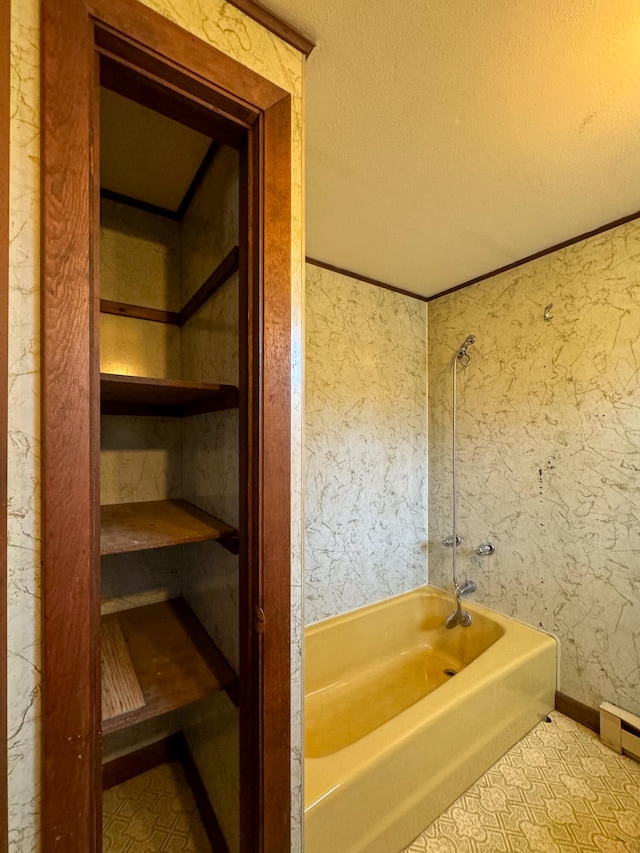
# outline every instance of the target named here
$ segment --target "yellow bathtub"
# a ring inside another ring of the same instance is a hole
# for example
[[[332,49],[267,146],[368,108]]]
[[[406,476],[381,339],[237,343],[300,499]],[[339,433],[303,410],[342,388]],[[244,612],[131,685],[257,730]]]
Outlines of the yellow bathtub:
[[[305,853],[396,853],[406,846],[503,754],[553,708],[556,685],[556,642],[551,636],[467,601],[464,606],[473,616],[473,625],[446,630],[443,623],[453,608],[451,595],[429,586],[310,626],[305,633]]]

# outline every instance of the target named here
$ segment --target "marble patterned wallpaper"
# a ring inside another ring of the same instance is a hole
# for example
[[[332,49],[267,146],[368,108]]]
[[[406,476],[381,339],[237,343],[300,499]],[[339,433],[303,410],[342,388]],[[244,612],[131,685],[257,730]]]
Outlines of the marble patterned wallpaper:
[[[307,624],[418,587],[427,581],[427,461],[426,303],[310,264],[306,268],[305,382],[305,619]]]
[[[226,254],[239,240],[239,160],[237,152],[225,146],[220,146],[182,222],[182,298],[183,304],[207,278]],[[231,852],[240,853],[240,789],[239,714],[226,695],[218,695],[183,712],[184,732]],[[205,414],[184,420],[183,492],[186,499],[233,526],[239,526],[239,424],[238,409]],[[221,651],[238,672],[239,666],[239,559],[215,543],[201,543],[188,548],[184,554],[183,595]],[[183,376],[190,379],[239,385],[239,294],[238,277],[235,273],[183,327]]]
[[[205,175],[196,194],[192,200],[181,224],[181,273],[182,305],[186,302],[203,283],[225,256],[239,242],[239,152],[221,143],[216,149],[212,164]],[[201,315],[199,311],[190,322],[189,328],[193,329]],[[200,311],[207,310],[205,305]]]
[[[100,280],[102,297],[120,302],[141,304],[147,307],[175,311],[179,311],[182,306],[180,299],[181,280],[180,249],[181,242],[180,223],[162,216],[155,215],[112,200],[101,199],[100,206]]]
[[[181,307],[181,236],[180,223],[114,201],[102,199],[100,231],[100,280],[101,298],[178,312]],[[103,313],[100,318],[100,349],[101,371],[106,372],[177,379],[181,377],[181,331],[179,327],[163,323],[155,323]]]
[[[37,853],[41,849],[39,820],[40,802],[40,672],[39,365],[39,235],[40,149],[39,46],[40,0],[12,0],[11,158],[10,193],[11,217],[10,231],[9,426],[8,598],[9,760],[9,853]],[[302,587],[302,372],[301,364],[303,293],[303,129],[302,112],[304,56],[222,0],[214,4],[200,0],[146,0],[147,5],[292,94],[292,384],[292,761],[292,851],[302,851]]]
[[[120,416],[102,416],[101,421],[101,435],[100,482],[101,504],[107,504],[159,500],[178,498],[182,496],[182,423],[179,419]]]
[[[41,548],[39,493],[40,462],[39,395],[39,189],[39,72],[38,49],[39,6],[32,0],[11,0],[11,116],[9,302],[8,501],[8,764],[9,850],[13,853],[30,853],[38,847],[40,782],[40,751],[38,741],[41,690],[40,607],[40,570]]]
[[[100,487],[102,504],[169,499],[182,497],[182,424],[179,419],[118,416],[102,416],[101,422]],[[161,549],[105,556],[101,558],[102,614],[158,602],[179,596],[182,589],[182,574],[179,558],[179,549]],[[103,761],[113,757],[105,743]],[[158,737],[169,733],[160,727]]]
[[[134,552],[130,554],[117,554],[101,557],[101,614],[106,614],[168,600],[178,597],[182,594],[182,572],[180,546],[173,548],[164,548],[155,550]]]
[[[595,708],[604,699],[639,714],[640,704],[640,221],[634,221],[429,303],[429,391],[430,581],[450,589],[451,552],[440,544],[451,527],[451,359],[467,334],[476,335],[471,364],[458,372],[458,531],[464,540],[458,550],[458,575],[471,577],[479,585],[474,600],[556,634],[562,646],[559,690]],[[495,556],[476,558],[472,549],[487,539],[496,546]],[[551,322],[543,321],[545,306],[553,302]]]

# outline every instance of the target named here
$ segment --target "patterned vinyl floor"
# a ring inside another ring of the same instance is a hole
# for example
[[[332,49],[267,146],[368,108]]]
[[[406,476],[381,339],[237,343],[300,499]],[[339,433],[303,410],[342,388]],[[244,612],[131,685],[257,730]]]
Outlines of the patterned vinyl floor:
[[[554,711],[551,723],[542,722],[504,756],[402,853],[640,853],[640,763],[606,749],[594,734]],[[210,848],[180,764],[169,764],[157,768],[105,792],[103,803],[104,853],[210,853]]]
[[[103,799],[103,853],[211,853],[211,849],[194,800],[180,764],[173,763],[162,765],[104,792]]]
[[[551,723],[542,722],[508,752],[458,800],[423,832],[403,853],[575,853],[640,853],[640,763],[615,753],[603,746],[593,733],[554,711]]]

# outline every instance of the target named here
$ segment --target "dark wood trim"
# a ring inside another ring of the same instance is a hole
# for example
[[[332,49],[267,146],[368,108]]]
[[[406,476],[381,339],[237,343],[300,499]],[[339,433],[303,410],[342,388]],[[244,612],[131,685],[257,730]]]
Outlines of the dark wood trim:
[[[308,257],[304,260],[309,264],[355,279],[361,282],[373,285],[387,290],[425,302],[429,301],[429,298],[378,280],[335,266],[313,258]]]
[[[42,129],[42,431],[43,639],[43,752],[42,813],[43,847],[50,853],[78,853],[99,850],[98,830],[100,802],[96,786],[99,770],[100,692],[95,679],[99,652],[94,581],[99,574],[99,543],[95,538],[93,415],[92,402],[99,392],[93,380],[92,335],[93,221],[91,176],[94,72],[91,23],[81,0],[42,3],[41,53]]]
[[[133,0],[114,0],[109,10],[105,11],[104,0],[85,0],[89,13],[101,23],[95,37],[99,53],[162,85],[173,99],[178,98],[186,105],[190,103],[208,107],[211,117],[226,120],[226,126],[249,128],[258,116],[260,110],[254,105],[278,98],[278,87],[232,59],[233,65],[243,70],[240,81],[234,84],[235,73],[216,62],[216,81],[211,80],[210,45],[157,13],[154,21],[147,15],[148,28],[142,40],[130,38],[128,34],[135,28],[136,16],[130,10],[135,7]],[[160,111],[166,113],[166,103],[160,103]],[[189,124],[189,115],[184,115],[184,123]]]
[[[547,255],[581,242],[624,224],[640,218],[640,211],[638,211],[605,224],[597,228],[568,239],[499,268],[427,297],[425,301],[429,302],[457,291],[517,268]]]
[[[178,86],[170,83],[154,73],[138,66],[135,61],[136,57],[134,52],[134,62],[130,62],[102,48],[100,52],[101,82],[103,86],[119,94],[129,98],[173,120],[181,123],[212,139],[221,141],[233,147],[239,147],[245,125],[221,113],[216,106],[219,100],[216,96],[211,103],[198,96],[206,93],[201,86],[196,86],[200,95],[187,94]],[[141,59],[146,54],[138,52]]]
[[[239,270],[239,246],[234,246],[207,279],[186,303],[179,313],[179,325],[184,325],[233,274]]]
[[[214,159],[219,146],[214,140],[210,145],[187,190],[176,212],[178,220],[182,220]]]
[[[103,299],[100,300],[100,312],[120,316],[174,325],[181,325],[178,312],[174,312],[114,301]]]
[[[600,720],[599,711],[591,707],[560,692],[556,692],[555,697],[555,706],[556,710],[593,731],[599,735],[600,731]]]
[[[98,194],[91,182],[91,134],[97,131],[96,111],[98,83],[93,64],[97,45],[153,78],[154,84],[210,113],[216,121],[223,113],[239,127],[240,151],[249,151],[245,230],[247,316],[249,355],[245,361],[245,413],[250,421],[243,427],[245,466],[250,475],[241,560],[252,580],[241,587],[241,623],[246,634],[241,643],[242,690],[253,702],[241,709],[240,748],[243,771],[242,797],[252,821],[243,827],[243,853],[277,853],[290,847],[290,469],[291,95],[135,0],[44,0],[42,24],[42,323],[43,536],[44,544],[43,595],[44,696],[43,701],[43,847],[49,853],[95,853],[99,852],[100,692],[95,673],[99,662],[99,560],[96,425],[99,390],[96,345],[99,303],[95,292]],[[250,551],[259,557],[253,565],[247,565]]]
[[[163,764],[178,761],[181,765],[195,801],[212,849],[212,853],[229,853],[227,844],[185,737],[181,731],[158,741],[106,763],[103,767],[103,791],[113,787]]]
[[[302,52],[305,56],[309,56],[315,46],[315,42],[310,39],[297,29],[253,0],[229,0],[229,3],[243,12],[249,17],[261,24],[264,28],[278,36],[281,40]]]
[[[100,125],[101,107],[99,94],[100,82],[100,57],[92,52],[93,78],[90,84],[90,124],[91,128],[90,145],[90,246],[91,279],[87,282],[89,295],[90,311],[89,329],[91,390],[89,403],[90,409],[91,506],[93,526],[92,537],[93,548],[90,557],[91,577],[91,598],[88,604],[90,612],[91,635],[94,639],[93,660],[93,684],[94,698],[96,756],[92,758],[94,780],[94,824],[93,831],[97,847],[96,853],[102,853],[102,798],[100,794],[102,779],[102,740],[100,727],[102,718],[101,613],[100,603],[102,590],[100,547],[100,467],[101,463],[100,364],[100,277],[101,273],[100,252],[100,224],[101,220],[100,181]]]
[[[100,197],[112,201],[132,207],[148,213],[170,219],[175,221],[179,218],[177,212],[145,201],[134,198],[106,188],[100,188]]]
[[[240,729],[250,733],[251,742],[263,748],[241,751],[241,848],[244,853],[278,853],[290,847],[290,684],[290,492],[277,486],[290,480],[290,348],[291,326],[290,293],[290,105],[288,96],[255,124],[240,157],[240,292],[241,303],[240,344],[240,477],[247,486],[241,505],[240,529],[247,532],[241,539],[240,564],[241,600],[252,601],[252,609],[240,610],[241,669],[240,674]],[[250,709],[261,702],[272,709],[273,717],[251,714]],[[263,671],[262,683],[247,675],[252,671]],[[261,213],[259,201],[263,197],[264,207]]]
[[[256,228],[260,229],[260,218],[257,214],[255,192],[259,193],[260,162],[253,162],[260,147],[256,134],[251,134],[240,153],[239,164],[239,388],[239,481],[247,485],[241,494],[239,512],[239,530],[245,534],[240,537],[239,562],[239,592],[241,601],[254,601],[253,573],[248,569],[258,562],[256,529],[259,522],[255,515],[253,495],[259,487],[254,461],[256,453],[254,433],[248,429],[258,409],[255,385],[251,382],[255,347],[253,338],[255,303],[260,301],[255,294],[256,263],[260,262]],[[240,729],[249,731],[251,742],[259,742],[260,732],[255,720],[248,710],[254,700],[255,686],[245,678],[245,672],[253,669],[258,639],[254,633],[252,611],[242,607],[239,616],[240,668],[239,678],[240,700]],[[249,836],[257,811],[254,807],[254,790],[260,764],[259,758],[241,749],[240,756],[241,797],[240,806],[241,850],[253,853]]]
[[[0,4],[0,261],[0,743],[4,744],[0,757],[0,853],[6,853],[8,848],[7,743],[7,524],[8,398],[8,325],[9,257],[9,226],[10,218],[9,183],[10,97],[10,2]]]
[[[291,796],[290,791],[291,734],[290,729],[290,599],[291,558],[290,541],[291,519],[290,489],[281,487],[291,479],[291,420],[290,416],[291,362],[291,103],[289,95],[265,113],[262,140],[263,211],[262,238],[271,251],[262,251],[263,287],[252,321],[259,324],[253,339],[261,344],[251,380],[253,386],[259,385],[259,403],[256,413],[261,427],[255,430],[254,444],[260,442],[259,489],[251,496],[254,503],[253,517],[260,518],[256,536],[260,560],[249,569],[254,572],[254,634],[261,643],[262,701],[271,708],[272,717],[263,716],[260,754],[262,759],[261,794],[256,800],[261,803],[264,840],[262,850],[274,853],[290,849]]]

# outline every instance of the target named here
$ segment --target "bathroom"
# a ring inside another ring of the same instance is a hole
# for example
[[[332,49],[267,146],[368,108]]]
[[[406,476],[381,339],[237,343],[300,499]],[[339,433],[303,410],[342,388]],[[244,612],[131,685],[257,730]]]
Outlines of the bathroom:
[[[640,507],[637,415],[640,300],[640,230],[631,162],[636,104],[638,11],[624,1],[586,13],[584,30],[546,11],[575,49],[581,35],[596,40],[606,20],[612,22],[601,63],[621,61],[620,81],[581,59],[580,69],[605,115],[582,114],[583,125],[571,136],[577,148],[556,152],[543,119],[534,141],[521,112],[518,133],[504,130],[512,148],[471,151],[457,136],[457,153],[491,164],[470,189],[463,217],[434,188],[429,206],[418,197],[426,185],[415,186],[410,214],[402,226],[385,207],[393,182],[411,183],[412,175],[397,149],[381,168],[362,161],[361,175],[374,196],[335,190],[335,180],[358,171],[350,163],[336,176],[305,166],[306,213],[303,206],[302,107],[307,156],[319,161],[314,71],[327,49],[330,6],[305,21],[303,3],[264,4],[317,39],[303,80],[303,56],[228,3],[203,22],[193,4],[158,1],[147,4],[293,94],[292,224],[291,749],[291,851],[303,849],[303,627],[431,584],[451,593],[451,518],[452,358],[466,336],[475,335],[468,366],[457,364],[456,531],[462,540],[455,552],[460,580],[477,584],[462,606],[479,605],[546,631],[560,644],[556,707],[593,724],[603,700],[640,715]],[[14,853],[40,850],[40,743],[41,721],[40,575],[39,264],[39,113],[38,40],[40,5],[36,0],[11,0],[14,73],[12,80],[9,377],[9,580],[8,584],[9,850]],[[543,102],[544,87],[528,89],[530,113],[542,117],[565,110],[566,91],[576,85],[576,71],[560,61],[559,36],[548,45],[558,80],[555,103]],[[471,56],[465,74],[478,73],[487,57],[473,51],[476,5],[464,21],[449,22],[457,36],[437,30],[432,43],[440,60],[454,41],[460,55]],[[510,119],[515,120],[517,70],[522,56],[506,50],[503,73],[489,62],[495,78],[479,75],[477,89],[499,91]],[[531,17],[512,15],[504,40],[522,29],[544,43],[546,26],[539,8],[526,3]],[[556,194],[525,195],[544,183],[526,155],[549,161],[550,176],[573,175]],[[451,134],[466,135],[465,123],[484,119],[470,92],[466,118],[438,103]],[[362,40],[355,11],[344,23],[342,38],[354,39],[353,52],[376,53]],[[506,185],[529,163],[523,181],[489,211],[494,180]],[[457,243],[434,238],[438,225],[458,217]],[[619,161],[607,159],[613,114],[619,117]],[[602,179],[588,190],[584,169],[599,151]],[[416,58],[402,69],[415,88],[427,71]],[[381,50],[389,34],[378,9],[375,47]],[[356,73],[345,47],[337,74]],[[316,226],[320,215],[333,224],[325,243]],[[410,40],[411,16],[408,11],[398,37]],[[418,106],[404,105],[407,114],[431,108],[424,95]],[[551,208],[565,230],[546,227]],[[375,117],[359,129],[371,137],[376,133]],[[478,556],[475,549],[488,542],[496,552]],[[448,173],[448,186],[461,187],[462,177]],[[629,850],[640,834],[629,826]],[[567,245],[518,263],[566,240]]]
[[[310,623],[410,591],[425,581],[452,592],[451,547],[442,543],[451,534],[452,358],[469,331],[475,335],[469,366],[457,368],[457,569],[461,584],[471,578],[478,590],[465,598],[553,634],[560,644],[556,707],[589,725],[604,700],[638,714],[638,542],[634,540],[639,498],[632,459],[637,459],[637,327],[639,315],[637,272],[640,255],[640,227],[632,220],[428,303],[308,264],[306,281],[305,532],[305,614]],[[462,817],[450,836],[461,845],[466,842]],[[493,554],[476,554],[476,547],[491,542]],[[434,828],[425,839],[433,844],[440,836]],[[423,842],[406,850],[431,849]]]

